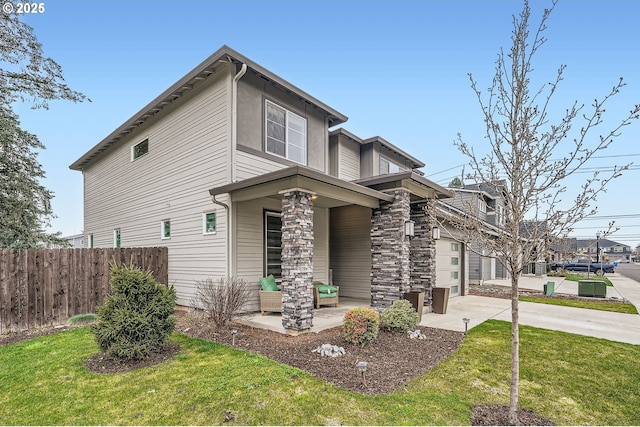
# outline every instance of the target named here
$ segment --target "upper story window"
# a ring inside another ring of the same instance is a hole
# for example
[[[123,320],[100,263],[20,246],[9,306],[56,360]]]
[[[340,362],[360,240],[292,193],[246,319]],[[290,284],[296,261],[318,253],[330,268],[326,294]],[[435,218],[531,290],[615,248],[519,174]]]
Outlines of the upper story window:
[[[483,198],[481,196],[478,200],[478,207],[480,212],[482,212],[486,213],[487,211],[487,205]]]
[[[381,156],[380,158],[379,167],[380,171],[380,175],[386,174],[397,173],[403,170],[399,165],[393,162],[386,158]]]
[[[504,226],[505,224],[505,213],[504,206],[500,205],[498,205],[497,208],[497,225]]]
[[[149,143],[148,139],[145,139],[145,140],[131,147],[131,157],[132,161],[133,161],[144,155],[148,153],[149,149]]]
[[[266,103],[266,137],[265,148],[266,152],[273,154],[304,165],[307,165],[307,123],[306,119],[267,100]]]

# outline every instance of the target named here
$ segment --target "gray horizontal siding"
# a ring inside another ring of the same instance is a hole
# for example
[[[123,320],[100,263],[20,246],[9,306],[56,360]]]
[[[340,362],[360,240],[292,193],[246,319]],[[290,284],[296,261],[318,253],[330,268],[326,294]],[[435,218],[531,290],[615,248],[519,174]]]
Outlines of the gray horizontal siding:
[[[333,272],[333,282],[340,286],[340,296],[369,299],[371,295],[371,209],[358,206],[346,206],[331,209],[330,214],[330,267]]]
[[[169,246],[169,282],[176,287],[179,304],[188,304],[195,293],[196,281],[209,277],[216,278],[226,275],[225,211],[211,202],[207,189],[228,183],[229,114],[227,106],[229,83],[224,75],[203,82],[139,128],[125,140],[84,170],[85,201],[85,234],[93,234],[95,247],[113,247],[113,229],[121,228],[121,246]],[[210,211],[217,212],[217,234],[204,236],[202,228],[202,213]],[[131,146],[149,138],[149,153],[131,162]],[[160,222],[165,219],[171,220],[171,239],[160,239]]]

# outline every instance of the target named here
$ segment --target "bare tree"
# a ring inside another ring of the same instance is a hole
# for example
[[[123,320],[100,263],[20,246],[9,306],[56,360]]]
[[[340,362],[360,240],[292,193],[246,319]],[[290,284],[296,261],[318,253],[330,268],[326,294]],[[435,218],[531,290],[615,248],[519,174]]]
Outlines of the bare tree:
[[[609,147],[624,127],[639,118],[640,106],[635,105],[628,115],[594,139],[590,136],[603,126],[604,105],[625,86],[621,78],[602,100],[595,100],[588,108],[576,101],[554,120],[551,116],[551,100],[563,78],[564,65],[560,66],[552,82],[538,87],[532,87],[533,59],[547,39],[543,36],[549,16],[558,1],[552,0],[551,8],[544,10],[540,23],[535,32],[529,33],[530,4],[525,0],[522,12],[513,18],[512,44],[508,52],[501,50],[498,55],[493,81],[486,93],[482,92],[473,76],[469,75],[471,87],[477,95],[486,127],[487,146],[477,146],[489,154],[477,154],[472,146],[464,142],[460,134],[454,143],[469,159],[471,173],[465,178],[480,183],[499,183],[505,199],[505,227],[491,226],[472,213],[447,219],[462,233],[470,246],[485,248],[503,262],[511,278],[512,334],[512,355],[509,423],[517,424],[519,369],[518,281],[523,269],[543,255],[551,237],[565,237],[577,222],[594,213],[593,203],[609,182],[629,166],[615,166],[608,176],[596,172],[577,189],[572,203],[564,203],[568,188],[565,179],[580,170],[596,153]]]

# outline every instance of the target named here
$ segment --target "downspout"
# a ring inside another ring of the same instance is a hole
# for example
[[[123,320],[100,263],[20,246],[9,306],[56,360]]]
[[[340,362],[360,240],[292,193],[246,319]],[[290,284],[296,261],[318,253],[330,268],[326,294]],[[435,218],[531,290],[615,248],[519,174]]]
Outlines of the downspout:
[[[237,85],[239,80],[243,77],[247,70],[247,64],[242,63],[240,71],[234,76],[232,86],[232,106],[231,129],[231,156],[230,160],[231,174],[231,183],[236,182],[237,178],[236,173],[236,160],[235,162],[237,145],[237,91],[238,93]]]
[[[231,252],[230,247],[231,249],[230,240],[230,225],[229,221],[230,215],[230,209],[228,205],[217,200],[216,201],[215,195],[210,195],[211,199],[214,204],[221,206],[225,209],[226,227],[225,225],[226,233],[227,250],[226,257],[226,276],[231,278]]]

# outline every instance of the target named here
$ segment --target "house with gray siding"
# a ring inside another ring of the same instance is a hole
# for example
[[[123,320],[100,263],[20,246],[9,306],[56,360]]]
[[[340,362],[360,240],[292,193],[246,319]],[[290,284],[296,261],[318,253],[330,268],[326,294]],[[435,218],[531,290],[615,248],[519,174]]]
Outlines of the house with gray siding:
[[[452,188],[453,197],[445,199],[439,202],[443,207],[443,211],[451,212],[457,210],[460,215],[472,215],[484,222],[490,227],[502,228],[505,224],[505,201],[501,193],[501,183],[492,184],[486,183],[466,185],[460,188]],[[484,280],[501,279],[507,279],[507,274],[506,270],[497,257],[498,255],[483,247],[470,244],[467,248],[467,270],[469,283],[481,284]],[[445,227],[446,233],[455,234],[455,230],[450,227]]]
[[[292,333],[309,329],[313,323],[312,281],[332,282],[340,286],[340,296],[368,299],[372,307],[386,307],[409,291],[427,291],[427,305],[436,280],[432,212],[435,200],[453,196],[448,190],[426,179],[419,170],[425,164],[379,136],[363,139],[340,127],[348,117],[230,48],[223,46],[74,162],[70,168],[82,172],[84,185],[84,233],[88,247],[168,246],[169,250],[169,282],[175,285],[180,305],[190,305],[200,279],[234,276],[256,284],[256,292],[250,308],[258,311],[258,278],[273,274],[283,286],[283,327]]]

